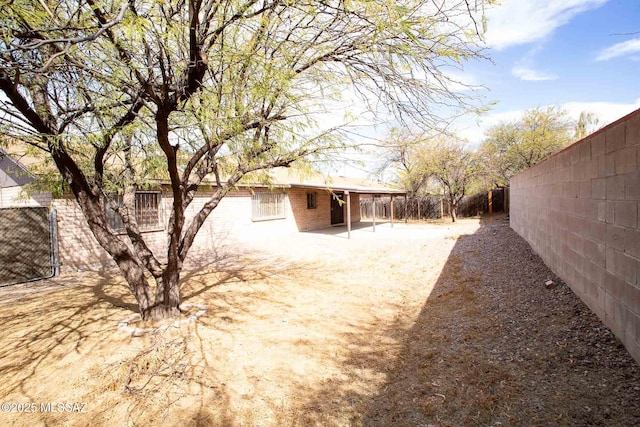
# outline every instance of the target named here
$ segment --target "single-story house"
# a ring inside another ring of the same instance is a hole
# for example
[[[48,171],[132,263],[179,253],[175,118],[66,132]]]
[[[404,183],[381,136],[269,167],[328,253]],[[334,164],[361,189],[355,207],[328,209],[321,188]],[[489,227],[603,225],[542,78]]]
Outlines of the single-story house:
[[[268,185],[257,182],[244,182],[225,197],[207,219],[196,237],[191,252],[205,254],[224,242],[246,242],[258,238],[276,238],[284,234],[302,232],[340,225],[345,225],[349,231],[352,224],[360,221],[360,198],[380,195],[395,196],[404,196],[407,192],[359,179],[340,177],[326,177],[320,174],[302,174],[286,169],[276,169],[270,173],[272,178]],[[98,244],[86,224],[84,216],[72,195],[54,199],[48,195],[32,196],[32,203],[55,208],[57,215],[58,242],[61,271],[93,268],[112,264],[111,258]],[[136,217],[148,243],[159,250],[166,242],[166,228],[170,214],[171,192],[166,182],[156,181],[149,188],[136,194]],[[216,187],[204,184],[186,212],[187,218],[195,214],[210,197]],[[110,209],[108,213],[111,226],[116,231],[123,229],[123,224],[116,213]],[[0,207],[22,206],[14,196],[13,203],[0,203]],[[19,193],[21,181],[16,181],[14,192]]]

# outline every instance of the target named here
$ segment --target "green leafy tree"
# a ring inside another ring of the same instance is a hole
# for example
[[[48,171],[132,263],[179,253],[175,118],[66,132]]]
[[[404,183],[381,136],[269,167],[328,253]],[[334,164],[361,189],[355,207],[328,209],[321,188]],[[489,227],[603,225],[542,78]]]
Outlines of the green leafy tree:
[[[489,174],[496,185],[503,186],[507,185],[511,177],[523,170],[534,165],[552,154],[569,145],[574,141],[572,133],[573,125],[566,111],[554,106],[543,108],[537,108],[526,111],[520,120],[509,122],[504,122],[489,129],[481,146],[481,153]]]
[[[477,11],[465,1],[408,0],[375,2],[362,0],[295,1],[275,0],[86,0],[38,1],[16,0],[3,3],[0,26],[0,104],[2,132],[44,152],[52,161],[78,203],[97,242],[110,254],[131,288],[144,319],[178,316],[181,299],[179,279],[183,264],[201,226],[223,197],[249,173],[286,165],[344,146],[343,122],[328,124],[324,114],[341,103],[343,94],[355,93],[374,110],[381,106],[400,120],[435,126],[442,120],[431,106],[445,104],[467,109],[469,100],[451,91],[452,81],[443,70],[460,66],[466,59],[482,57],[477,24],[482,18],[482,1],[476,3]],[[135,192],[151,178],[161,176],[170,183],[171,201],[165,252],[156,254],[145,240],[134,213]],[[210,179],[216,181],[213,194],[192,217],[186,214],[200,187]],[[116,234],[110,227],[104,207],[117,205],[127,235]]]
[[[449,206],[452,221],[456,222],[458,206],[463,197],[468,194],[482,170],[476,151],[469,148],[465,142],[450,136],[443,136],[426,141],[420,148],[420,167],[422,175],[432,178],[442,187],[443,195]]]
[[[388,164],[394,167],[397,171],[399,183],[415,197],[421,192],[441,192],[450,208],[451,219],[456,222],[458,206],[463,197],[481,184],[482,167],[478,154],[465,142],[452,135],[439,134],[435,136],[428,136],[424,133],[413,134],[407,130],[401,131],[396,130],[386,142],[385,146],[389,154],[387,160]]]

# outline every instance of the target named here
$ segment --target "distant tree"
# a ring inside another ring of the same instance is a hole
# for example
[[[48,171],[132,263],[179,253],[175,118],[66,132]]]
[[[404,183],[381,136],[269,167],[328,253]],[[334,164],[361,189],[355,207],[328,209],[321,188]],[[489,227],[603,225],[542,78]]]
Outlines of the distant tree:
[[[363,0],[294,1],[272,0],[84,0],[38,1],[16,0],[3,3],[0,32],[0,131],[41,150],[49,156],[78,203],[97,242],[115,261],[136,299],[143,319],[178,316],[181,299],[179,279],[183,264],[201,226],[218,204],[247,174],[295,162],[343,146],[341,124],[318,126],[330,106],[340,101],[342,93],[355,93],[373,107],[382,106],[397,118],[434,126],[441,120],[432,105],[466,106],[466,99],[453,91],[448,69],[461,66],[466,59],[483,57],[477,29],[485,1],[470,2],[457,0],[409,0],[378,2]],[[135,194],[152,177],[162,177],[170,183],[171,190],[166,252],[158,254],[146,242],[135,215]],[[187,210],[207,176],[216,181],[215,192],[195,215],[187,217]],[[117,210],[127,233],[114,232],[106,215],[108,205]]]
[[[400,183],[415,197],[421,192],[431,190],[442,194],[450,208],[451,218],[455,223],[457,216],[457,209],[462,198],[473,188],[478,184],[482,169],[477,152],[469,147],[467,143],[451,135],[439,134],[429,137],[425,133],[413,134],[406,130],[404,131],[395,131],[387,141],[385,146],[390,154],[388,159],[397,171]]]
[[[508,184],[511,177],[523,170],[534,165],[550,155],[569,145],[574,141],[572,131],[573,125],[566,111],[554,106],[550,107],[532,109],[525,112],[520,120],[509,122],[504,122],[489,129],[481,146],[480,151],[488,173],[496,185],[503,186]]]
[[[581,112],[578,120],[575,125],[574,140],[580,140],[584,138],[597,130],[599,125],[600,121],[594,112],[583,111]]]
[[[394,128],[388,138],[380,143],[384,151],[383,159],[380,166],[380,172],[390,168],[396,173],[395,178],[396,182],[409,192],[409,196],[413,198],[418,196],[428,183],[429,177],[423,173],[420,155],[420,148],[426,139],[423,133],[417,135],[405,128]]]
[[[442,188],[444,197],[450,208],[451,221],[456,222],[459,203],[468,192],[482,171],[477,152],[469,148],[465,142],[451,137],[444,136],[431,139],[420,146],[420,168],[423,175],[434,179]]]

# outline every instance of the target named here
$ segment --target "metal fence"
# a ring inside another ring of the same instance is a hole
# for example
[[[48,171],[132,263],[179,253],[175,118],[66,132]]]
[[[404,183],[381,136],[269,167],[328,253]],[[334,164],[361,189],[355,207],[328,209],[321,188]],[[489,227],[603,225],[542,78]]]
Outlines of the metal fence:
[[[394,198],[394,218],[401,219],[422,220],[437,219],[450,216],[450,208],[445,198],[434,196],[429,197],[411,198],[398,197]],[[489,213],[508,212],[508,189],[499,188],[494,190],[463,197],[458,206],[457,213],[458,217],[471,217]],[[387,197],[376,198],[376,218],[389,219],[391,210],[391,199]],[[360,198],[360,205],[361,219],[372,219],[372,198]]]
[[[420,220],[436,219],[441,218],[442,202],[442,197],[423,197],[421,198],[416,198],[400,199],[394,200],[394,205],[396,205],[396,214],[398,218]]]
[[[394,210],[394,218],[399,219],[436,219],[441,217],[441,197],[435,197],[413,198],[396,197],[393,204]],[[389,219],[391,211],[391,201],[390,197],[381,197],[376,199],[375,208],[376,206],[376,218],[385,219]],[[371,219],[373,211],[372,208],[373,203],[371,198],[360,198],[360,214],[362,219]]]
[[[57,236],[57,222],[55,210],[41,207],[0,208],[0,286],[14,284],[53,276],[59,274],[59,262]]]

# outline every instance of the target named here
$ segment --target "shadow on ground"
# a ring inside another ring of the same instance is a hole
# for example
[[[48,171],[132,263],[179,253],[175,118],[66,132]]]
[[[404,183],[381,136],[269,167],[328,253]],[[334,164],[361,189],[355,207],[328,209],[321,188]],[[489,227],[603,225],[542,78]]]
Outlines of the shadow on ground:
[[[640,425],[640,369],[621,344],[601,322],[510,228],[506,217],[485,217],[476,233],[459,237],[432,291],[412,326],[400,321],[383,327],[376,325],[351,337],[351,355],[342,363],[350,369],[375,371],[384,374],[385,379],[372,396],[355,390],[347,382],[326,384],[297,413],[294,425],[333,425],[344,424],[328,417],[329,410],[349,412],[348,425],[381,426],[492,426],[570,425],[577,426]],[[383,334],[398,345],[379,345],[372,351],[372,338]],[[543,285],[550,278],[557,284],[553,290]]]
[[[69,274],[49,280],[28,283],[2,288],[0,295],[0,321],[3,325],[3,334],[0,338],[0,396],[5,400],[26,402],[89,401],[91,413],[74,418],[64,414],[0,414],[0,424],[27,425],[47,424],[84,425],[110,425],[115,418],[127,425],[141,425],[161,422],[170,410],[179,413],[179,401],[189,397],[189,425],[231,425],[224,406],[230,404],[225,388],[217,375],[218,369],[208,356],[217,352],[212,339],[200,335],[203,329],[211,327],[224,331],[226,325],[242,322],[244,317],[256,315],[255,307],[265,303],[286,306],[277,300],[277,293],[256,284],[285,281],[314,272],[316,266],[299,262],[293,265],[285,260],[244,250],[240,252],[228,248],[212,250],[204,256],[194,255],[182,277],[184,302],[208,304],[208,312],[204,324],[190,323],[169,331],[159,331],[138,339],[118,331],[118,322],[138,311],[135,301],[126,284],[115,269]],[[224,288],[239,284],[249,283],[244,291],[225,292]],[[210,424],[209,404],[216,406],[216,423]],[[203,412],[192,410],[197,401]],[[205,296],[215,291],[215,298]]]
[[[328,252],[338,259],[291,259],[268,250],[256,251],[219,248],[194,258],[182,277],[184,302],[208,304],[208,314],[196,321],[137,339],[117,332],[117,323],[136,308],[127,287],[114,271],[74,275],[0,291],[0,317],[5,333],[0,339],[0,397],[35,401],[85,399],[94,406],[82,419],[60,414],[39,414],[13,419],[14,425],[118,425],[238,426],[242,425],[341,426],[425,426],[636,425],[640,424],[640,371],[623,347],[511,229],[503,216],[484,218],[475,234],[455,236],[455,227],[443,246],[453,247],[442,271],[428,272],[440,240],[407,242],[416,252],[384,251],[365,239],[343,242]],[[548,278],[558,283],[554,290],[543,287]],[[418,289],[429,297],[416,299]],[[419,254],[413,259],[406,259],[406,253]],[[434,286],[430,293],[420,286]]]

